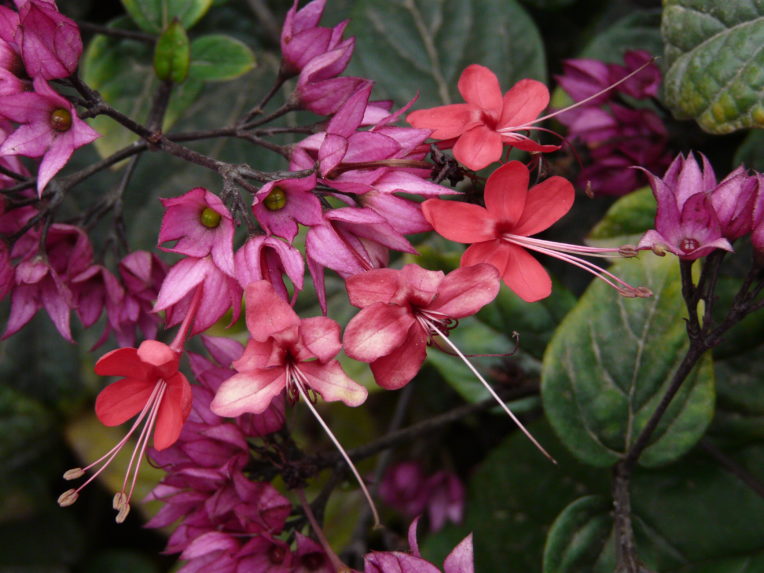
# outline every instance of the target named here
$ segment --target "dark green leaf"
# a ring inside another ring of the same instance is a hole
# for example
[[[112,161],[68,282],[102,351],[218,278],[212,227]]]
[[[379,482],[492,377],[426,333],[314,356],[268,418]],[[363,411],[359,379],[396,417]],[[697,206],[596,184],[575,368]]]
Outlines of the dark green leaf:
[[[763,347],[760,345],[749,352],[715,362],[717,381],[717,411],[711,430],[715,436],[723,437],[726,441],[744,443],[753,440],[764,440],[764,377]]]
[[[118,110],[139,122],[143,122],[148,118],[158,81],[152,70],[152,53],[150,47],[135,41],[98,36],[88,45],[83,58],[83,78],[90,86],[99,91],[106,101]],[[91,125],[103,136],[95,141],[95,145],[100,154],[105,157],[135,141],[138,137],[108,117],[101,116],[90,120]],[[165,131],[176,121],[181,113],[197,98],[202,87],[201,81],[189,80],[174,88],[163,126]],[[125,18],[111,24],[120,28],[126,25]]]
[[[190,77],[202,81],[221,81],[234,79],[253,69],[255,65],[255,57],[251,50],[243,43],[229,36],[223,35],[208,35],[194,40],[191,45],[191,62]]]
[[[135,23],[143,30],[150,33],[159,34],[177,17],[185,29],[189,29],[205,14],[212,4],[212,0],[122,0],[122,4]]]
[[[636,49],[645,50],[656,56],[662,54],[663,46],[660,31],[660,10],[640,10],[632,9],[628,15],[613,22],[609,13],[604,13],[602,25],[603,31],[595,36],[578,57],[598,59],[621,64],[626,51]]]
[[[652,290],[653,296],[647,299],[625,299],[601,281],[594,282],[567,316],[553,338],[545,355],[542,373],[542,394],[546,412],[561,439],[579,459],[596,466],[608,466],[619,460],[626,452],[648,420],[664,393],[686,350],[687,340],[682,315],[683,303],[676,259],[672,257],[661,258],[648,255],[638,260],[626,260],[612,266],[611,271],[631,284],[645,286]],[[709,356],[689,377],[665,414],[649,446],[639,461],[645,465],[656,465],[668,462],[684,454],[702,436],[712,416],[714,399],[712,363]]]
[[[720,3],[714,0],[664,0],[662,31],[666,46],[665,53],[668,70],[665,79],[665,100],[677,117],[695,119],[704,130],[713,133],[728,133],[738,129],[764,126],[764,49],[764,4],[747,0],[729,0]]]
[[[427,107],[462,101],[457,92],[457,81],[465,66],[475,63],[490,67],[498,77],[503,90],[508,90],[515,81],[527,77],[545,80],[544,50],[536,26],[521,6],[514,0],[489,0],[479,3],[468,0],[360,0],[354,7],[349,33],[356,35],[356,51],[349,70],[351,74],[374,78],[383,92],[398,102],[406,102],[419,93],[418,107]]]

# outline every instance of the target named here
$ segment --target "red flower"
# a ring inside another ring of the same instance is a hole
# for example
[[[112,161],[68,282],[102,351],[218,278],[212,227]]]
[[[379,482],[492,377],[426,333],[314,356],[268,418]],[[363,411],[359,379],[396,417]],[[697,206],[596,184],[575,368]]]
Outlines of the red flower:
[[[594,256],[618,254],[632,255],[632,251],[592,248],[531,238],[535,234],[545,230],[568,212],[574,202],[574,190],[572,184],[562,177],[554,176],[529,189],[529,170],[522,162],[514,161],[500,167],[489,177],[485,187],[485,208],[477,205],[431,198],[423,203],[423,214],[437,232],[446,238],[460,243],[472,243],[462,256],[461,266],[466,267],[480,263],[488,263],[497,268],[505,284],[523,299],[530,302],[546,298],[551,292],[551,280],[547,272],[527,249],[556,257],[580,267],[603,279],[625,296],[649,296],[649,291],[631,286],[599,267],[572,254],[579,253]]]
[[[486,67],[472,64],[463,71],[458,82],[458,89],[466,103],[448,105],[412,112],[406,119],[413,127],[433,130],[431,138],[443,140],[456,140],[453,146],[453,153],[456,159],[470,169],[479,170],[500,159],[504,144],[528,151],[547,152],[559,149],[557,145],[541,145],[519,132],[533,129],[539,114],[549,104],[549,91],[543,83],[530,79],[521,80],[502,96],[498,80],[494,73]]]

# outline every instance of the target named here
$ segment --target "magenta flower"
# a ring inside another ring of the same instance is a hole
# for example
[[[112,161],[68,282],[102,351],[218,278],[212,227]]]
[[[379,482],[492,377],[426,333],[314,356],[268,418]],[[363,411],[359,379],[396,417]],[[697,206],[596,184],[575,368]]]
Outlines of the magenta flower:
[[[60,14],[54,0],[14,0],[18,10],[18,15],[5,6],[0,7],[0,38],[15,48],[21,54],[26,72],[32,78],[40,77],[46,80],[65,78],[74,73],[77,68],[83,47],[78,27],[73,20]]]
[[[253,213],[265,231],[286,239],[292,242],[298,231],[297,223],[309,226],[320,224],[322,220],[322,212],[321,205],[318,199],[312,192],[316,185],[316,175],[312,173],[309,177],[293,179],[286,179],[266,183],[256,195],[253,204]]]
[[[557,150],[560,146],[539,144],[520,132],[533,129],[539,114],[548,106],[549,92],[545,85],[535,80],[523,79],[502,95],[498,80],[494,73],[485,67],[473,63],[463,71],[458,82],[458,89],[466,103],[446,105],[428,109],[415,111],[408,115],[407,120],[413,127],[433,130],[431,137],[441,140],[455,140],[453,147],[454,157],[470,169],[479,170],[499,160],[505,144],[526,151],[545,152]]]
[[[410,518],[420,515],[426,507],[429,497],[429,491],[427,487],[427,478],[421,464],[415,461],[407,461],[398,463],[388,469],[379,483],[378,491],[380,497],[386,504]]]
[[[754,208],[757,196],[762,194],[761,188],[760,177],[756,175],[750,176],[742,166],[731,173],[714,188],[710,194],[711,203],[719,219],[722,236],[731,242],[751,232],[753,225]]]
[[[300,319],[291,307],[275,291],[268,281],[257,281],[248,286],[245,293],[247,326],[251,337],[240,359],[232,363],[237,373],[222,384],[211,406],[212,411],[221,416],[235,417],[246,412],[260,413],[266,410],[273,400],[284,388],[292,401],[312,390],[328,402],[340,400],[350,406],[358,406],[366,400],[367,390],[349,378],[335,357],[341,348],[338,323],[325,317]]]
[[[28,157],[43,157],[37,176],[37,189],[40,196],[45,187],[55,174],[62,169],[76,149],[95,140],[100,135],[78,117],[72,104],[52,90],[44,79],[37,77],[34,81],[35,92],[28,92],[0,97],[0,114],[21,125],[0,145],[0,156],[13,155],[20,155]]]
[[[232,216],[218,196],[199,186],[179,197],[168,199],[161,199],[165,212],[159,233],[158,242],[177,241],[174,247],[159,247],[163,250],[199,258],[210,255],[216,266],[227,275],[234,276],[232,241],[234,230]]]
[[[344,334],[345,351],[348,356],[363,362],[369,362],[377,383],[385,389],[398,389],[410,382],[420,369],[426,357],[426,347],[437,332],[447,332],[453,325],[453,320],[472,315],[494,299],[499,289],[498,273],[492,266],[483,264],[458,269],[446,275],[440,271],[429,271],[410,263],[401,269],[376,269],[350,277],[345,281],[351,304],[362,309],[349,323]]]
[[[692,153],[686,158],[680,154],[672,163],[662,179],[646,171],[657,203],[657,211],[654,230],[647,231],[640,240],[638,249],[651,249],[660,254],[668,251],[685,260],[693,260],[706,256],[716,249],[733,250],[728,240],[723,237],[721,225],[709,194],[716,186],[716,179],[712,168],[705,156],[701,155],[703,166],[702,170]]]
[[[236,277],[241,287],[245,289],[248,284],[263,279],[269,281],[280,296],[285,300],[289,300],[289,294],[284,281],[284,274],[289,278],[293,286],[293,296],[303,289],[304,281],[305,264],[301,253],[294,247],[272,236],[251,236],[247,241],[235,254],[235,263]]]
[[[598,249],[536,239],[530,236],[545,230],[568,212],[574,202],[574,190],[572,184],[562,177],[554,176],[528,189],[530,177],[528,168],[521,162],[513,161],[500,167],[487,179],[484,193],[485,207],[473,204],[435,199],[425,201],[422,208],[426,218],[437,232],[449,240],[471,244],[464,253],[461,260],[462,267],[488,262],[498,270],[505,284],[524,300],[531,302],[545,298],[551,294],[551,280],[546,270],[527,250],[532,250],[559,258],[586,270],[605,281],[625,296],[647,296],[647,291],[630,286],[605,270],[572,254],[598,255],[618,252],[618,249]]]

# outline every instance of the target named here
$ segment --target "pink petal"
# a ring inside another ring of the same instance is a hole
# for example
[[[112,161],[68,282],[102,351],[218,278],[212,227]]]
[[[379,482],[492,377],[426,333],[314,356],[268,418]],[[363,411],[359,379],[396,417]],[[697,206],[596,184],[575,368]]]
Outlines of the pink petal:
[[[449,553],[444,562],[444,573],[474,573],[474,567],[473,548],[472,535],[471,533],[466,537]]]
[[[95,412],[100,421],[107,426],[115,426],[121,424],[141,411],[146,404],[157,382],[133,378],[125,378],[108,386],[97,395],[95,406]]]
[[[409,329],[406,337],[401,345],[391,353],[378,359],[371,363],[371,369],[378,385],[389,390],[396,390],[408,384],[418,373],[426,357],[426,347],[427,337],[420,324],[414,323]]]
[[[299,367],[300,372],[305,376],[310,387],[320,394],[323,400],[328,402],[341,401],[347,405],[353,407],[361,405],[367,398],[368,390],[347,376],[338,361],[333,360],[325,364],[314,361],[301,363]]]
[[[158,410],[153,438],[154,448],[161,451],[176,442],[181,432],[184,423],[190,412],[192,397],[190,384],[183,374],[178,373],[173,377],[167,380],[167,389]]]
[[[524,126],[532,123],[549,104],[549,92],[546,85],[538,81],[530,79],[523,79],[516,83],[504,96],[502,112],[498,128]]]
[[[320,362],[324,363],[335,357],[342,348],[340,341],[340,327],[335,321],[326,317],[321,316],[303,319],[300,324],[300,336],[302,341],[312,354],[312,357],[317,357]]]
[[[346,287],[351,304],[359,308],[363,308],[378,302],[389,303],[399,289],[400,272],[392,269],[374,269],[348,277],[346,281]]]
[[[437,199],[428,199],[422,205],[422,211],[426,219],[433,227],[437,233],[450,240],[463,243],[472,243],[490,240],[495,238],[495,221],[486,209],[477,205],[460,202]]]
[[[427,109],[414,111],[408,115],[406,119],[413,127],[423,129],[432,129],[431,137],[435,139],[451,139],[459,136],[463,133],[466,126],[472,122],[472,113],[469,105],[465,104],[453,104]]]
[[[499,160],[503,150],[502,137],[495,131],[481,124],[464,132],[459,138],[453,148],[454,157],[461,163],[470,169],[479,170]]]
[[[286,384],[286,377],[284,368],[273,367],[249,371],[245,373],[239,373],[224,381],[210,405],[211,410],[217,415],[227,417],[235,417],[247,412],[257,414],[264,412],[270,405],[272,400],[283,390]]]
[[[525,204],[525,208],[521,217],[512,232],[517,235],[530,236],[547,229],[550,226],[556,222],[570,210],[575,200],[575,191],[573,186],[567,179],[557,176],[553,176],[530,189]]]
[[[498,119],[502,104],[502,94],[497,77],[491,70],[481,65],[474,64],[467,67],[462,73],[458,82],[458,90],[467,103],[477,107],[491,115],[494,120]]]
[[[248,285],[245,293],[247,326],[253,339],[257,341],[266,341],[272,334],[300,324],[300,320],[290,305],[280,297],[268,281],[261,280]]]
[[[353,359],[365,362],[372,362],[395,351],[399,348],[406,338],[410,328],[415,324],[415,320],[408,308],[394,304],[377,303],[365,308],[350,320],[345,330],[343,340],[346,354]]]
[[[486,208],[493,218],[507,225],[515,225],[527,209],[526,202],[528,194],[529,174],[528,168],[521,161],[512,161],[496,169],[487,180],[484,195]]]
[[[496,268],[489,264],[477,264],[477,265],[462,267],[449,273],[440,284],[437,297],[428,309],[442,313],[451,318],[461,318],[475,314],[484,306],[494,300],[500,288],[499,274]]]

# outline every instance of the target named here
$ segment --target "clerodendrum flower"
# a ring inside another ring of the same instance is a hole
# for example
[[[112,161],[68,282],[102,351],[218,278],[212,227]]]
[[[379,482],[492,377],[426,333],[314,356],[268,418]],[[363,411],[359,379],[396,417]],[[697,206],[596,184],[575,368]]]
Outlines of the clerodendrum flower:
[[[137,348],[120,348],[103,355],[95,365],[95,373],[102,376],[124,376],[120,380],[106,387],[96,398],[96,415],[105,426],[120,425],[137,414],[135,421],[124,437],[106,454],[86,467],[70,469],[63,475],[66,480],[78,479],[93,467],[99,467],[78,489],[69,489],[58,497],[58,504],[63,507],[71,505],[77,500],[80,491],[99,475],[114,459],[137,430],[141,429],[126,472],[121,489],[114,497],[113,506],[117,513],[116,521],[121,524],[126,518],[130,509],[129,502],[135,487],[142,458],[152,434],[155,449],[164,450],[177,441],[192,405],[192,392],[188,379],[178,370],[183,347],[201,300],[201,288],[197,290],[187,316],[170,346],[156,340],[146,340]]]
[[[487,262],[498,269],[505,284],[528,303],[539,300],[551,295],[551,280],[546,270],[528,251],[549,255],[571,263],[593,274],[612,286],[622,295],[633,297],[649,296],[650,292],[642,287],[633,287],[599,266],[578,257],[575,253],[591,256],[628,256],[633,254],[633,249],[611,249],[587,247],[538,239],[531,236],[547,229],[569,211],[574,201],[574,190],[572,184],[562,177],[554,176],[528,189],[530,175],[527,167],[521,162],[513,161],[498,168],[487,180],[484,193],[485,207],[467,203],[434,199],[425,201],[422,208],[425,217],[439,234],[450,240],[471,244],[460,259],[463,267]]]

